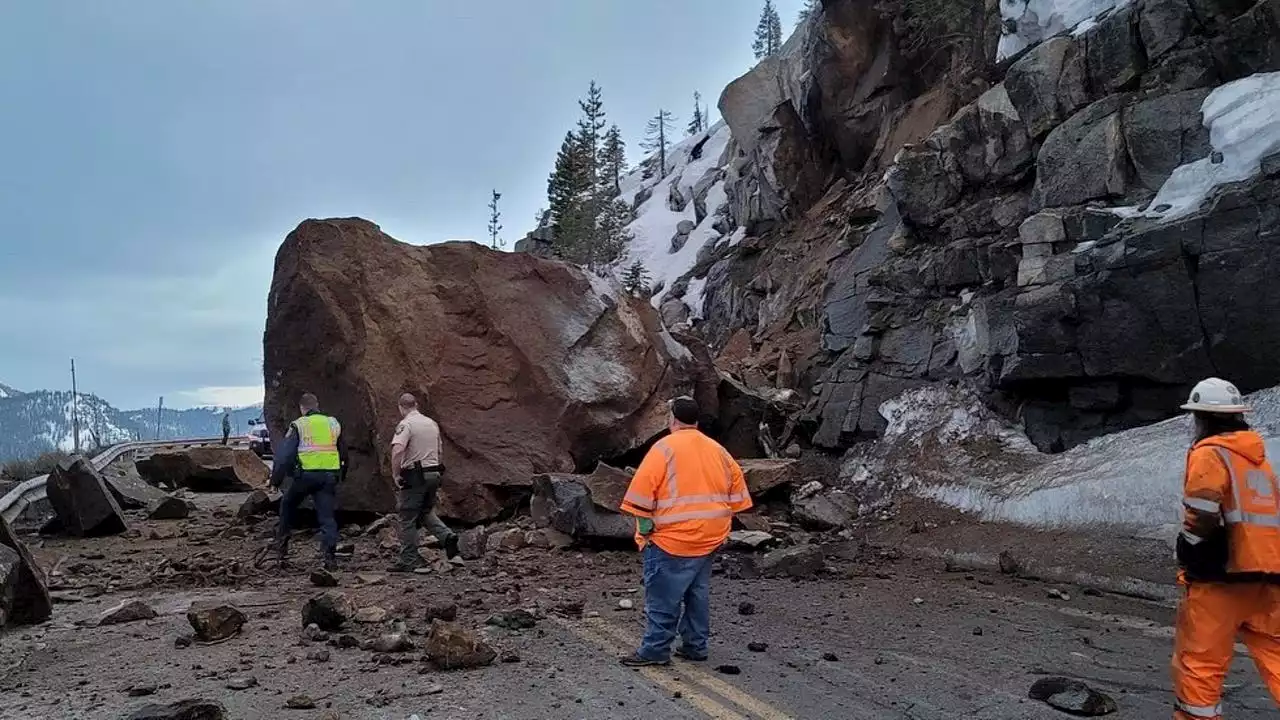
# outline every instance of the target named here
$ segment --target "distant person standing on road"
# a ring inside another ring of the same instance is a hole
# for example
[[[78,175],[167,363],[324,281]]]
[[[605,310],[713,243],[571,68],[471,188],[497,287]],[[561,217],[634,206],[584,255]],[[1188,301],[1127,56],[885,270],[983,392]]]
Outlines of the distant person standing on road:
[[[231,431],[231,422],[229,412],[224,410],[222,418],[222,445],[227,445]]]
[[[682,644],[674,651],[677,657],[693,661],[707,660],[710,629],[710,582],[714,553],[729,536],[733,515],[753,507],[740,466],[723,447],[697,430],[700,408],[694,399],[682,396],[670,402],[670,435],[658,441],[645,457],[632,480],[620,509],[638,519],[636,540],[643,553],[643,575],[647,629],[638,652],[620,660],[629,667],[670,664],[672,641],[679,635]]]
[[[1193,413],[1195,439],[1187,458],[1183,497],[1184,524],[1176,543],[1180,582],[1184,587],[1178,609],[1172,665],[1177,720],[1218,720],[1222,715],[1222,687],[1235,652],[1237,636],[1243,641],[1276,702],[1280,704],[1280,484],[1266,454],[1263,438],[1245,422],[1248,409],[1236,385],[1213,377],[1196,385],[1183,409]]]
[[[411,572],[421,564],[421,557],[418,552],[418,528],[424,524],[443,545],[450,560],[458,554],[458,536],[436,515],[435,508],[444,470],[440,428],[435,421],[419,412],[417,399],[411,394],[406,393],[399,398],[398,407],[402,420],[397,427],[392,441],[391,460],[393,479],[397,492],[401,554],[397,563],[391,568],[393,572]]]
[[[335,570],[338,529],[335,516],[337,487],[346,464],[341,439],[341,427],[337,419],[320,413],[318,400],[314,394],[308,393],[301,396],[299,409],[302,417],[291,423],[279,451],[274,456],[271,483],[273,488],[280,488],[287,474],[294,478],[282,497],[276,540],[277,561],[283,568],[287,563],[288,549],[294,516],[301,502],[308,496],[312,497],[321,528],[321,542],[324,569]]]

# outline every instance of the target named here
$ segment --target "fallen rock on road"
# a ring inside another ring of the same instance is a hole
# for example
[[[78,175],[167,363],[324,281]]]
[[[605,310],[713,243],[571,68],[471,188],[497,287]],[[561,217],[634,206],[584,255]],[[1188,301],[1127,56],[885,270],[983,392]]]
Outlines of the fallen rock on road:
[[[757,570],[766,577],[788,576],[798,578],[812,578],[824,570],[825,562],[822,549],[816,545],[800,545],[770,552],[756,560]]]
[[[1073,715],[1090,717],[1107,715],[1117,711],[1118,707],[1113,699],[1080,681],[1061,677],[1049,677],[1037,681],[1031,688],[1028,695],[1031,699],[1041,701],[1054,708]]]
[[[429,398],[434,415],[448,419],[442,439],[449,466],[439,495],[441,516],[472,524],[490,521],[509,509],[538,472],[569,472],[588,459],[616,457],[640,447],[666,429],[666,399],[706,386],[713,399],[718,378],[663,329],[655,308],[573,266],[523,253],[496,252],[469,242],[414,246],[396,241],[367,219],[304,220],[285,240],[277,253],[264,339],[265,375],[274,379],[268,384],[264,410],[269,427],[280,428],[295,415],[300,393],[324,386],[323,407],[364,440],[350,448],[347,478],[339,487],[339,506],[352,511],[390,512],[396,508],[386,447],[400,419],[387,399],[409,391]],[[408,321],[388,324],[377,318],[402,317]],[[719,409],[704,403],[703,411],[714,416]]]
[[[456,624],[438,621],[433,621],[430,632],[425,643],[425,651],[432,664],[443,670],[473,668],[489,665],[496,659],[497,653],[475,633]]]
[[[245,614],[235,606],[225,603],[210,602],[193,604],[186,614],[198,640],[209,643],[222,641],[237,635],[247,620]]]
[[[313,624],[325,631],[334,632],[341,630],[347,622],[352,620],[356,616],[357,611],[353,603],[347,595],[336,591],[330,591],[313,597],[306,602],[302,610],[302,624],[304,628]]]
[[[98,626],[108,626],[152,619],[158,616],[157,611],[142,601],[130,601],[109,610],[101,616],[98,622]]]
[[[62,530],[71,535],[84,537],[120,534],[128,529],[122,510],[97,469],[83,457],[74,456],[58,463],[46,481],[46,494]]]
[[[163,488],[185,488],[197,492],[249,492],[267,487],[269,480],[269,469],[252,451],[220,446],[206,446],[171,452],[158,453],[136,461],[137,470],[148,483]]]
[[[149,512],[148,519],[155,520],[171,520],[184,519],[190,516],[190,508],[186,501],[176,497],[170,496],[158,502]]]
[[[210,700],[193,700],[180,701],[165,705],[147,705],[128,716],[127,720],[227,720],[226,710],[221,704]]]
[[[43,572],[39,569],[26,546],[16,536],[4,518],[0,516],[0,629],[9,625],[39,624],[48,620],[52,614],[52,599],[45,584]]]

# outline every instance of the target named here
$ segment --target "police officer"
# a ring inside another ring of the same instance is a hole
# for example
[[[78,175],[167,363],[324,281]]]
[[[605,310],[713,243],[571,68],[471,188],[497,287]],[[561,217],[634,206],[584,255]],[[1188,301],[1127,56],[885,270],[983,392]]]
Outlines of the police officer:
[[[444,546],[447,557],[451,559],[458,554],[458,536],[436,515],[435,506],[444,468],[441,455],[441,438],[439,426],[435,421],[419,412],[416,397],[406,393],[399,398],[398,405],[402,420],[397,427],[392,442],[391,458],[392,470],[398,498],[401,550],[400,560],[390,569],[395,572],[410,572],[420,565],[422,559],[418,553],[418,527],[424,524]]]
[[[281,447],[274,457],[271,486],[278,489],[288,474],[294,477],[282,499],[276,540],[277,560],[282,567],[287,561],[289,539],[294,517],[301,502],[308,496],[312,497],[321,528],[321,544],[325,569],[336,570],[336,552],[338,529],[335,517],[336,489],[346,463],[340,440],[341,428],[338,420],[320,413],[318,400],[314,394],[306,393],[301,398],[299,407],[302,417],[291,423]]]

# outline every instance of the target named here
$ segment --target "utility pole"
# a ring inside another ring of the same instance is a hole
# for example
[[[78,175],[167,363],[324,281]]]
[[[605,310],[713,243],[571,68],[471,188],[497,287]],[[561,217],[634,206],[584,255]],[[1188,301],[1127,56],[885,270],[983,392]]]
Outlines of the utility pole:
[[[72,418],[73,440],[73,454],[80,454],[80,428],[78,406],[78,393],[74,357],[71,360],[71,377],[73,389]]]
[[[160,437],[161,421],[163,409],[163,396],[160,396],[157,409],[156,429],[155,434],[155,440],[159,441]]]

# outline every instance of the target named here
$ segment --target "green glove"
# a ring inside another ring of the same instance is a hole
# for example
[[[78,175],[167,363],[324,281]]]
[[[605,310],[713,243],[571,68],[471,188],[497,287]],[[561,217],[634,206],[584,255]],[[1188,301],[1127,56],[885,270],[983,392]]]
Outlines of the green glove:
[[[641,535],[648,535],[652,533],[655,527],[652,519],[646,518],[637,518],[638,530]]]

